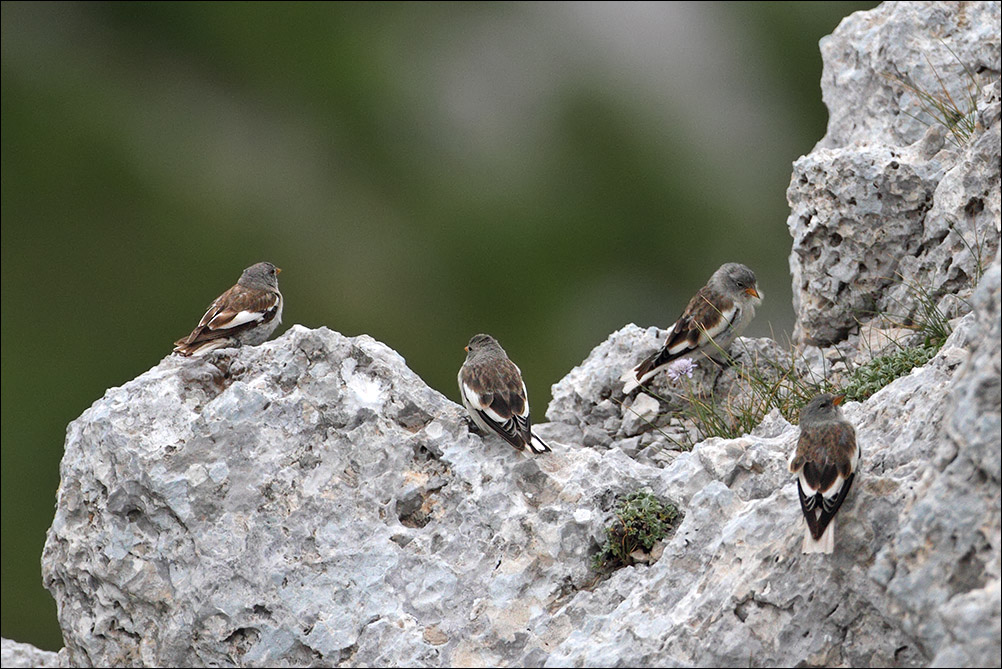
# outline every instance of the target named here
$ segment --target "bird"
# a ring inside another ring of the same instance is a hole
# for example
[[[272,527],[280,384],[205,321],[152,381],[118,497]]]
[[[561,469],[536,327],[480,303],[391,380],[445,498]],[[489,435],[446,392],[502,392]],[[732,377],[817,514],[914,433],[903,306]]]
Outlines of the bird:
[[[277,274],[282,270],[269,262],[260,262],[245,269],[237,283],[214,300],[195,328],[188,336],[176,341],[173,352],[183,356],[200,356],[219,348],[261,344],[267,340],[281,322],[284,298],[278,288]]]
[[[789,471],[797,476],[799,501],[807,525],[802,545],[803,553],[832,553],[834,546],[834,518],[851,488],[860,460],[860,450],[857,444],[854,427],[844,416],[840,405],[846,396],[824,393],[812,399],[800,412],[800,438],[789,462]]]
[[[462,401],[476,425],[486,433],[495,432],[516,449],[522,451],[527,447],[536,454],[552,451],[550,447],[531,430],[530,410],[526,387],[519,368],[511,361],[496,339],[486,334],[477,334],[471,338],[466,348],[467,357],[458,374],[458,382]]]
[[[758,288],[754,271],[741,263],[726,263],[719,268],[689,302],[682,314],[669,329],[665,341],[661,349],[624,374],[620,380],[624,382],[623,393],[628,394],[680,357],[702,352],[715,361],[745,329],[754,316],[756,306],[761,303],[763,294]]]

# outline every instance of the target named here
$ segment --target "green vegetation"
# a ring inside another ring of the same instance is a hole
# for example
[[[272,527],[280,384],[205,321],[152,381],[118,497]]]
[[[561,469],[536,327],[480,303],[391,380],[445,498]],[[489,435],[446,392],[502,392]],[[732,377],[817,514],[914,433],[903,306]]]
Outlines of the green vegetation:
[[[656,543],[669,535],[677,526],[681,519],[681,515],[677,508],[661,501],[648,491],[638,491],[629,495],[621,502],[616,511],[616,521],[606,529],[607,539],[601,550],[593,559],[593,566],[598,571],[609,571],[634,564],[635,560],[632,554],[638,550],[650,552]]]
[[[863,401],[896,379],[907,374],[914,368],[924,365],[936,355],[952,332],[949,321],[940,309],[933,295],[921,285],[908,283],[909,292],[917,298],[918,310],[911,318],[897,319],[886,314],[879,316],[898,326],[913,330],[922,336],[921,343],[910,346],[900,346],[894,353],[873,357],[870,361],[856,369],[844,386],[847,401]]]
[[[758,425],[767,414],[776,408],[791,423],[798,422],[800,409],[819,393],[836,391],[836,385],[830,380],[816,377],[802,361],[798,360],[791,346],[787,346],[787,358],[781,360],[757,359],[750,364],[740,364],[724,352],[725,359],[738,372],[738,382],[727,398],[718,398],[712,392],[707,396],[701,395],[696,385],[690,382],[687,391],[683,396],[686,404],[673,415],[696,428],[696,434],[687,431],[684,443],[675,442],[680,449],[688,451],[699,441],[711,437],[735,438],[748,433]]]
[[[863,401],[896,379],[907,374],[914,368],[926,364],[939,350],[940,346],[919,346],[903,348],[890,355],[878,356],[856,370],[844,388],[847,401]]]

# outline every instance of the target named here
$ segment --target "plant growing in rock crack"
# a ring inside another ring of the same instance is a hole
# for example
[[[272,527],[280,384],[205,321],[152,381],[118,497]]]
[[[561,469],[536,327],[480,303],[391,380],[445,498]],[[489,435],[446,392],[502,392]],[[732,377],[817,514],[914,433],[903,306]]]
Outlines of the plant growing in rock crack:
[[[921,343],[905,346],[896,341],[897,350],[892,353],[874,357],[854,370],[844,387],[847,401],[863,401],[896,379],[907,374],[916,367],[924,365],[938,353],[952,332],[952,328],[930,291],[920,284],[905,282],[909,291],[915,298],[919,308],[914,315],[904,318],[883,313],[877,315],[897,327],[913,330],[921,336]]]
[[[679,524],[682,515],[675,506],[661,501],[650,492],[645,490],[632,493],[620,502],[615,512],[616,520],[606,528],[606,541],[598,554],[593,557],[593,567],[598,571],[609,571],[633,564],[637,561],[637,551],[649,554],[657,542],[667,537]]]
[[[927,62],[932,70],[939,85],[939,91],[930,91],[915,83],[909,75],[897,71],[893,74],[884,76],[902,85],[916,96],[922,110],[951,133],[957,146],[962,146],[968,142],[976,129],[976,118],[978,83],[974,74],[970,69],[944,41],[939,41],[963,67],[966,78],[963,87],[961,102],[957,102],[932,62],[926,57]],[[902,112],[927,125],[932,125],[903,109]]]
[[[816,377],[809,367],[798,359],[791,346],[786,346],[788,356],[779,360],[757,359],[748,364],[736,361],[725,351],[718,349],[718,353],[737,374],[736,383],[740,392],[731,392],[726,398],[719,398],[711,391],[705,395],[692,381],[687,381],[687,388],[681,395],[684,405],[672,414],[672,419],[695,427],[696,436],[691,432],[685,431],[685,444],[664,435],[682,450],[689,451],[696,443],[710,437],[737,438],[751,431],[774,409],[779,409],[784,418],[792,423],[798,422],[800,409],[819,393],[833,391],[837,386],[828,379]],[[655,398],[665,399],[648,390]]]
[[[894,380],[908,373],[914,368],[926,364],[939,350],[934,347],[906,347],[891,354],[875,357],[857,369],[846,384],[844,390],[847,401],[863,401]]]
[[[969,241],[964,233],[959,230],[955,221],[951,221],[947,224],[950,230],[956,233],[974,260],[974,273],[971,277],[972,288],[977,286],[984,274],[986,265],[986,251],[989,247],[989,234],[987,229],[984,236],[980,238],[976,226],[972,226],[973,242]],[[973,198],[964,209],[972,216],[984,208],[983,200]]]

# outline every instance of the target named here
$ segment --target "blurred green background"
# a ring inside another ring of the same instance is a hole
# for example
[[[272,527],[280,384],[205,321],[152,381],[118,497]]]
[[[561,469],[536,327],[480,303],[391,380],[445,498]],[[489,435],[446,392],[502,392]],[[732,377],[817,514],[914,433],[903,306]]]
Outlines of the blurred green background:
[[[324,325],[349,335],[368,333],[399,351],[426,382],[456,400],[455,377],[471,334],[494,333],[525,373],[537,421],[543,420],[550,388],[610,333],[628,323],[668,326],[711,272],[725,261],[743,261],[756,271],[766,299],[748,334],[782,336],[792,328],[785,194],[793,162],[823,136],[827,117],[820,99],[819,42],[845,15],[876,3],[730,3],[379,4],[2,3],[2,628],[1,635],[56,651],[62,645],[51,597],[41,586],[39,558],[52,515],[65,427],[109,387],[122,384],[157,364],[196,323],[206,306],[254,262],[266,259],[284,268],[285,324]]]

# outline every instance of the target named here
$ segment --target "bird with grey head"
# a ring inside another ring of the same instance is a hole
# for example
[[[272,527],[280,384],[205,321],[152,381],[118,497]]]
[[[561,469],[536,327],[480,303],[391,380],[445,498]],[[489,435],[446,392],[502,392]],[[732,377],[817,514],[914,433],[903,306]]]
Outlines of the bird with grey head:
[[[834,517],[841,507],[851,487],[859,465],[861,455],[853,426],[844,416],[841,406],[845,396],[825,393],[814,398],[800,411],[800,436],[789,463],[789,471],[797,476],[798,495],[803,516],[807,524],[802,545],[803,553],[832,553],[834,546]]]

